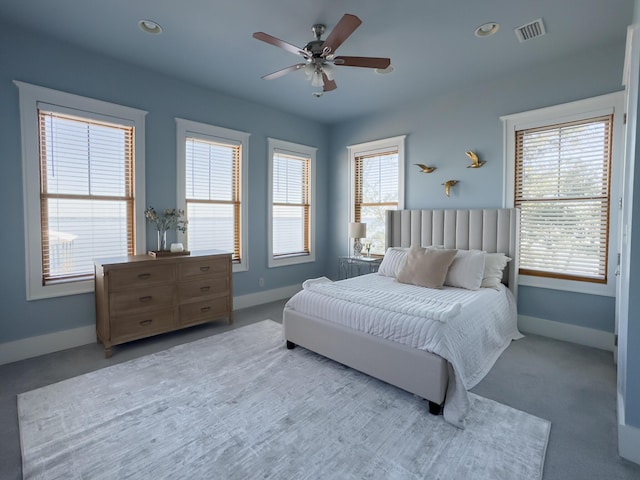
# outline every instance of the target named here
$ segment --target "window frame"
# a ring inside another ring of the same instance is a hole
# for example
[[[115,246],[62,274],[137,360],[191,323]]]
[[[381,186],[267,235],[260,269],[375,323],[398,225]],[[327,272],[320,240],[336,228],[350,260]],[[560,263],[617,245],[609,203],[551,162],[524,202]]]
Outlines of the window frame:
[[[145,121],[146,111],[77,95],[14,80],[19,92],[19,99],[22,151],[25,251],[26,297],[27,301],[94,292],[94,279],[64,281],[42,285],[42,267],[43,269],[40,193],[40,168],[38,111],[39,105],[45,105],[48,110],[115,123],[128,123],[134,125],[134,180],[133,184],[134,206],[134,247],[135,253],[145,252],[146,246],[144,207],[145,189]]]
[[[516,131],[533,128],[565,123],[608,115],[613,115],[611,155],[609,203],[609,228],[607,250],[607,283],[601,283],[519,274],[519,285],[614,297],[615,291],[618,247],[619,213],[619,199],[621,198],[622,162],[624,127],[624,92],[613,93],[520,113],[502,116],[504,149],[503,205],[510,208],[514,206],[515,192],[515,142]]]
[[[397,150],[398,160],[398,210],[404,209],[405,201],[405,145],[406,135],[401,135],[393,137],[347,146],[349,162],[349,198],[348,217],[345,226],[355,221],[355,208],[356,190],[355,186],[356,176],[356,158],[364,156],[369,156],[386,152],[393,149]],[[350,254],[352,246],[352,240],[347,237],[347,251]],[[382,249],[386,249],[386,244]]]
[[[268,268],[274,268],[292,265],[315,262],[316,258],[316,160],[317,148],[277,139],[272,138],[268,138],[268,213],[267,217],[268,239]],[[273,253],[273,167],[274,155],[276,151],[297,157],[306,158],[310,158],[310,164],[309,173],[310,177],[309,188],[310,188],[309,197],[310,206],[309,211],[309,254],[296,254],[288,256],[275,257]]]
[[[186,139],[190,137],[197,138],[207,141],[212,141],[220,143],[239,144],[241,148],[240,165],[240,243],[239,247],[240,253],[240,262],[233,262],[232,267],[233,272],[240,272],[249,270],[248,235],[248,178],[247,171],[248,167],[249,133],[175,117],[177,146],[176,163],[176,203],[178,209],[186,210]],[[177,232],[177,240],[182,243],[186,242],[189,233]]]

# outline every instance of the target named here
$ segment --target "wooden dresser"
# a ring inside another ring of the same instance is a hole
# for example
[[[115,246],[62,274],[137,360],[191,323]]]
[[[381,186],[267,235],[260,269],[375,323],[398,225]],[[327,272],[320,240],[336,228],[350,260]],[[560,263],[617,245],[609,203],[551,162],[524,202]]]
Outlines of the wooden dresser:
[[[112,346],[138,339],[184,328],[194,325],[228,317],[229,324],[233,323],[232,308],[232,277],[231,254],[215,251],[193,252],[188,256],[175,256],[156,258],[144,255],[95,260],[96,333],[98,342],[103,343],[107,359],[112,355]]]

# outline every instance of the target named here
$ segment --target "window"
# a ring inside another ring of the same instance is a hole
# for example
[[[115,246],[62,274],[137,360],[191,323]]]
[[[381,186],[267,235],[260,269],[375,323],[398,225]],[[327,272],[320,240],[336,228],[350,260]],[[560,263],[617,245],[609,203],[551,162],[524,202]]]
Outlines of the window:
[[[185,210],[188,226],[187,233],[178,237],[185,242],[189,250],[220,250],[231,253],[235,271],[247,270],[246,239],[246,194],[244,170],[246,166],[248,140],[249,134],[176,118],[177,126],[178,160],[178,203],[178,207]]]
[[[404,136],[392,138],[348,147],[351,166],[351,199],[351,221],[366,223],[367,238],[362,242],[371,243],[370,253],[376,255],[383,255],[385,251],[385,223],[386,209],[404,209]]]
[[[592,293],[599,292],[605,294],[612,273],[610,252],[617,225],[617,211],[611,208],[614,168],[614,126],[619,119],[615,119],[616,108],[615,103],[619,98],[616,94],[534,112],[527,122],[521,113],[518,122],[512,116],[508,117],[507,143],[513,142],[508,163],[513,165],[510,182],[512,186],[512,204],[521,209],[520,236],[520,273],[528,284],[553,288],[562,288],[562,283],[567,282],[570,289]]]
[[[270,204],[269,219],[269,267],[288,265],[315,261],[314,236],[315,225],[314,190],[313,186],[316,148],[268,138],[269,148],[269,200]]]
[[[136,178],[135,171],[144,166],[144,145],[137,138],[144,138],[144,112],[15,81],[20,91],[25,207],[26,214],[25,229],[27,245],[27,300],[93,291],[94,258],[124,256],[145,250],[143,204],[138,205],[135,198],[144,197],[143,179]]]
[[[612,115],[556,125],[516,131],[515,206],[521,209],[522,214],[520,238],[520,273],[525,274],[603,283],[607,281],[607,247],[609,207],[609,176]]]
[[[92,278],[94,272],[93,259],[99,256],[115,256],[134,255],[133,204],[133,145],[134,127],[103,123],[84,118],[38,109],[39,123],[41,190],[40,198],[41,208],[43,274],[43,285],[63,280]]]

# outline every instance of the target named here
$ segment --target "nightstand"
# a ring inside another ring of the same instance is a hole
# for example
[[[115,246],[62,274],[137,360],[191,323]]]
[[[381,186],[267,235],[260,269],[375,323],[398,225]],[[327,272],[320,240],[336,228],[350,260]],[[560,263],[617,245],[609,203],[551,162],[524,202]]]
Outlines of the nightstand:
[[[382,261],[382,257],[367,257],[363,256],[359,257],[349,256],[341,256],[339,259],[339,279],[351,278],[357,276],[377,272]]]

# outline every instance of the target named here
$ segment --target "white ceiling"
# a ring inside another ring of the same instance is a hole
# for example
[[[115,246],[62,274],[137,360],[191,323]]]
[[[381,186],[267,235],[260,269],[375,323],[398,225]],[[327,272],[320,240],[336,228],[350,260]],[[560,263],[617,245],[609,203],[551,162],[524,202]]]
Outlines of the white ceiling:
[[[514,71],[624,41],[627,25],[632,22],[633,0],[400,0],[393,2],[386,0],[237,0],[229,1],[197,0],[1,0],[0,20],[40,31],[86,49],[177,77],[236,97],[248,99],[328,123],[337,122],[410,102]],[[364,22],[338,50],[339,55],[391,57],[394,73],[379,75],[369,69],[342,67],[336,69],[337,89],[317,99],[312,96],[313,89],[301,70],[271,81],[261,80],[261,76],[299,62],[300,57],[252,38],[252,32],[262,31],[300,47],[314,39],[311,29],[313,23],[325,23],[328,34],[345,12],[357,15]],[[512,29],[541,17],[544,21],[548,35],[520,44]],[[163,26],[165,32],[156,36],[143,33],[137,26],[139,19],[151,19]],[[500,30],[492,37],[478,38],[472,33],[476,27],[490,21],[499,22]]]

